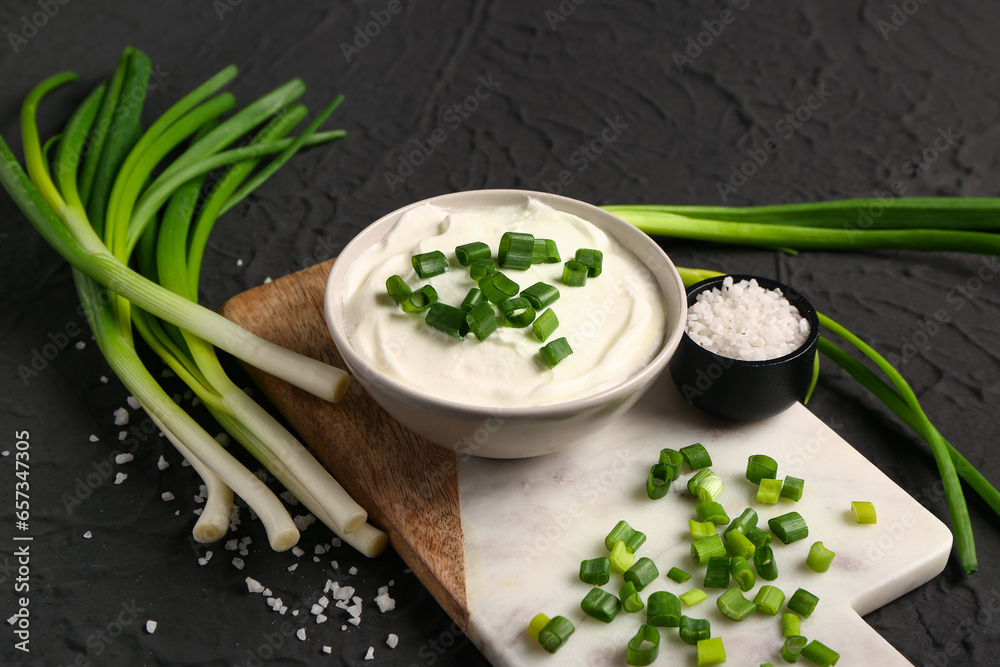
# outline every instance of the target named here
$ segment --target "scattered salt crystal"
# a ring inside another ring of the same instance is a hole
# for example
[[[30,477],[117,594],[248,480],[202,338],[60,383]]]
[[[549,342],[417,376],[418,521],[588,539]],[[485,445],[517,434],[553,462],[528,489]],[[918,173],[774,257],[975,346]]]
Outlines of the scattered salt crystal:
[[[296,637],[301,641],[305,641],[306,637],[306,632],[305,628],[299,628],[296,633]]]
[[[319,624],[326,622],[329,618],[324,614],[317,614],[316,617],[316,623]]]
[[[391,648],[395,648],[398,644],[398,635],[390,633],[387,638],[386,645]]]
[[[324,595],[325,596],[321,596],[317,601],[317,604],[324,608],[328,607],[330,600]]]
[[[145,625],[145,629],[148,634],[153,634],[156,630],[157,626],[157,622],[153,620],[147,620]]]
[[[280,608],[280,599],[272,597],[268,597],[265,602],[273,609]]]
[[[208,563],[208,559],[204,558],[205,557],[201,557],[199,558],[198,559],[198,563],[201,567],[202,566],[206,565]]]
[[[288,572],[293,572],[297,569],[298,565],[298,562],[294,564],[290,565],[287,569]]]
[[[268,276],[264,278],[263,284],[268,284],[272,282],[272,278],[269,276]]]
[[[341,628],[342,631],[346,631],[347,629],[346,623],[345,625],[342,625]]]
[[[210,550],[206,551],[205,556],[206,561],[210,561],[213,555],[213,551]]]
[[[334,560],[332,560],[331,563],[331,567],[334,569],[339,569],[339,565],[338,561]]]
[[[185,458],[183,458],[181,462],[182,467],[190,467],[191,465],[190,461],[189,461]]]
[[[86,348],[86,343],[83,341],[77,341],[75,344],[75,348],[78,350],[82,350]]]
[[[205,498],[200,495],[196,495],[192,497],[196,503],[201,504],[205,502]]]
[[[313,556],[313,562],[317,563],[321,562],[320,561],[319,557],[315,556]]]
[[[8,457],[10,454],[9,450],[3,450],[0,454],[1,455],[5,457]]]
[[[262,584],[256,580],[250,577],[246,577],[245,581],[247,585],[249,593],[262,593],[265,589]]]
[[[244,263],[242,259],[243,258],[238,258],[236,264],[237,267],[242,267]]]
[[[134,456],[130,453],[124,453],[116,455],[115,460],[116,464],[120,465],[134,460]]]
[[[114,412],[114,425],[119,426],[124,425],[129,423],[129,415],[128,411],[124,408],[117,408]]]
[[[268,597],[272,596],[272,591],[268,588],[267,588],[261,593],[265,596]]]
[[[235,538],[225,541],[224,548],[230,551],[235,551],[238,547],[239,541]]]
[[[88,539],[92,538],[92,532],[88,530],[83,535],[84,539]]]
[[[118,436],[119,441],[124,441],[128,435],[128,431],[126,430],[120,430]]]
[[[292,506],[298,505],[298,501],[294,494],[289,491],[285,491],[278,495],[287,503]]]
[[[100,382],[103,383],[107,384],[109,380],[108,379],[106,376],[101,376],[100,378]]]
[[[366,656],[365,654],[364,660],[373,660],[374,658],[374,648],[370,646],[367,651]]]
[[[17,616],[13,616],[7,619],[8,624],[13,626],[18,620]]]
[[[381,613],[395,609],[396,604],[394,599],[389,596],[387,592],[380,592],[374,599]]]
[[[127,474],[119,472],[115,476],[114,484],[118,485],[123,483],[127,478]]]
[[[199,507],[199,508],[194,509],[192,512],[194,515],[199,516],[202,514],[203,510],[204,509]]]
[[[162,455],[158,458],[157,465],[158,469],[162,471],[169,467],[169,464]]]
[[[351,599],[355,591],[354,587],[348,586],[341,587],[338,582],[333,582],[330,592],[334,600],[346,601]]]
[[[360,616],[356,616],[358,617],[353,617],[347,620],[349,621],[347,622],[355,626],[359,626],[359,625],[361,621]]]
[[[316,615],[323,613],[324,607],[318,604],[312,604],[310,611],[311,614]]]
[[[348,570],[350,575],[355,575],[358,573],[358,569],[355,567],[353,566]]]
[[[98,436],[94,435],[96,434],[91,434],[89,437],[89,441],[92,442],[98,442],[99,440]]]
[[[305,551],[299,547],[298,546],[294,546],[291,551],[296,557],[300,557],[305,554]]]
[[[327,654],[331,654],[332,652],[332,647],[325,644],[322,648],[323,653]]]
[[[161,494],[161,499],[164,501],[171,501],[175,499],[175,495],[171,492],[167,491]]]
[[[342,546],[342,541],[339,537],[336,537],[332,538],[331,543],[333,547],[338,547]]]
[[[316,545],[314,548],[314,554],[318,555],[322,555],[324,553],[329,549],[329,545]]]
[[[293,520],[299,531],[303,531],[306,529],[316,521],[316,517],[310,513],[310,514],[295,516]]]
[[[359,596],[353,596],[352,598],[352,602],[356,605],[360,606],[362,603],[362,598]]]
[[[252,539],[250,536],[246,536],[240,539],[240,543],[244,545],[249,545],[252,543]]]
[[[133,396],[129,395],[125,400],[132,409],[139,409],[140,405],[139,401]]]
[[[292,615],[293,617],[297,617],[299,614],[300,609],[295,609],[292,611]]]
[[[245,565],[244,559],[238,557],[234,557],[231,562],[234,567],[239,570],[243,569]]]
[[[280,615],[285,615],[288,609],[286,605],[281,605],[281,607],[277,610]],[[294,614],[297,615],[297,614],[298,613]]]

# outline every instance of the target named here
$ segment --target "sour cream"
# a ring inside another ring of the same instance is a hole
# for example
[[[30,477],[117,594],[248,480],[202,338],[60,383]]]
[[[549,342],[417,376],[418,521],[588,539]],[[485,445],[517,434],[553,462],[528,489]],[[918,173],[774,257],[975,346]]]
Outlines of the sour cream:
[[[597,227],[577,216],[556,210],[530,198],[524,204],[494,208],[452,210],[426,204],[406,212],[383,239],[353,261],[345,276],[342,293],[347,337],[355,351],[389,377],[416,390],[459,403],[502,408],[548,405],[594,394],[623,382],[650,362],[663,345],[666,322],[662,295],[653,277],[637,258]],[[405,313],[386,295],[385,280],[392,275],[400,275],[413,290],[430,283],[438,293],[440,302],[458,307],[475,283],[453,253],[457,246],[476,241],[488,243],[495,255],[503,232],[525,232],[556,243],[563,262],[573,258],[578,248],[589,248],[603,251],[603,272],[577,288],[561,283],[563,263],[533,265],[525,271],[499,269],[523,289],[541,281],[558,288],[561,297],[550,306],[561,323],[548,340],[565,337],[574,352],[550,370],[538,358],[539,343],[530,329],[501,326],[482,342],[471,335],[459,340],[425,325],[423,313]],[[412,255],[436,250],[445,253],[452,268],[448,273],[420,280],[410,264]]]

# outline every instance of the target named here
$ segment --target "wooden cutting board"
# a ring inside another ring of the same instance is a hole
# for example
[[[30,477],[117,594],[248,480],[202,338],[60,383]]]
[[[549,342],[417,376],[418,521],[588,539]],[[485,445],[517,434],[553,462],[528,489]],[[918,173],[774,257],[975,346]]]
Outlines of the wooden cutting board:
[[[800,404],[774,418],[750,424],[727,423],[707,417],[685,404],[666,374],[618,424],[564,451],[538,458],[508,461],[466,458],[430,444],[397,424],[356,385],[335,406],[249,367],[249,373],[329,470],[369,512],[371,522],[389,533],[391,544],[443,607],[495,665],[623,665],[624,647],[646,614],[624,614],[607,626],[582,614],[578,603],[590,588],[576,578],[579,560],[602,555],[604,535],[623,517],[650,537],[640,553],[653,559],[663,572],[675,565],[696,575],[683,586],[660,577],[655,587],[678,594],[701,584],[703,573],[690,562],[686,520],[695,507],[683,484],[675,484],[666,498],[650,502],[643,490],[645,474],[663,446],[676,449],[700,440],[716,458],[712,469],[727,483],[723,501],[731,516],[755,505],[762,520],[796,509],[809,523],[810,539],[775,549],[781,575],[775,583],[789,596],[800,586],[821,597],[817,612],[803,622],[803,633],[840,651],[843,664],[905,665],[909,663],[862,620],[862,616],[936,576],[946,565],[952,542],[951,531]],[[223,314],[265,339],[344,368],[329,336],[323,314],[323,290],[332,260],[240,294],[223,305]],[[738,624],[723,617],[713,602],[719,590],[708,590],[711,599],[684,612],[711,621],[714,635],[722,636],[733,664],[782,663],[776,618],[759,613]],[[779,476],[790,474],[806,479],[804,499],[770,506],[754,504],[754,488],[742,477],[748,454],[767,453],[779,462]],[[570,617],[578,628],[571,641],[553,657],[543,652],[524,632],[529,619],[538,611]],[[810,544],[818,539],[838,554],[830,571],[819,576],[803,565]],[[850,512],[851,500],[872,500],[880,513],[877,526],[857,526]],[[693,651],[673,634],[666,640],[670,651]]]

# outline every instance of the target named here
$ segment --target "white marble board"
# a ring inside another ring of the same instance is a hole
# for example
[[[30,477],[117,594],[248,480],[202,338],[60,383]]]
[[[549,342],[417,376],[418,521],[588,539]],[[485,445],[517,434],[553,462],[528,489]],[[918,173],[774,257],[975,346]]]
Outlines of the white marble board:
[[[823,642],[841,654],[839,665],[910,665],[860,617],[931,579],[944,569],[953,542],[950,530],[801,404],[769,420],[746,424],[725,423],[706,416],[686,404],[666,374],[619,423],[568,450],[540,458],[511,461],[472,459],[458,463],[464,537],[470,637],[496,667],[625,665],[625,646],[645,618],[645,611],[621,614],[609,625],[583,614],[579,603],[591,587],[578,579],[579,561],[607,554],[603,538],[620,518],[648,535],[637,555],[652,558],[662,574],[642,595],[661,589],[679,594],[697,586],[709,593],[709,599],[684,611],[690,617],[710,619],[713,636],[722,636],[730,665],[782,664],[780,619],[759,612],[738,624],[723,616],[714,602],[722,590],[702,587],[704,569],[693,566],[687,520],[694,517],[695,501],[686,491],[687,469],[665,498],[653,501],[645,495],[645,477],[661,448],[703,443],[727,487],[721,499],[731,518],[754,506],[765,529],[767,519],[795,509],[807,520],[809,538],[787,546],[773,540],[779,578],[773,582],[759,582],[746,596],[751,599],[762,583],[777,585],[789,597],[800,586],[821,598],[813,615],[802,622],[803,635]],[[772,506],[755,503],[755,487],[744,478],[747,457],[759,453],[768,454],[778,462],[778,476],[793,475],[805,479],[805,495],[799,503],[784,499]],[[555,655],[546,654],[526,633],[527,623],[537,612],[568,617],[577,631]],[[695,648],[680,641],[676,629],[663,628],[659,664],[695,665]],[[804,565],[809,546],[819,539],[836,554],[832,568],[822,575]],[[877,525],[857,525],[851,510],[851,500],[871,500],[879,513]],[[676,584],[664,575],[674,565],[695,575],[686,584]],[[620,579],[614,577],[604,589],[616,595]]]

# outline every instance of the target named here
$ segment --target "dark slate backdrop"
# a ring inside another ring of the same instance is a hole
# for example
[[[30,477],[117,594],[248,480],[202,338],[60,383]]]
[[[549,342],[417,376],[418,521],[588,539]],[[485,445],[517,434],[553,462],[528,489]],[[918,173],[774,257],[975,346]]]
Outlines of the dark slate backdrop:
[[[275,179],[221,221],[208,250],[202,283],[204,303],[212,307],[248,288],[330,257],[370,221],[410,201],[462,189],[510,187],[553,190],[594,203],[769,204],[886,194],[897,180],[909,195],[994,195],[997,170],[1000,10],[995,3],[922,0],[820,3],[600,1],[475,2],[148,2],[5,0],[0,11],[0,132],[17,145],[19,103],[31,86],[57,70],[76,69],[82,82],[47,99],[41,113],[42,132],[52,134],[129,43],[148,52],[156,68],[146,114],[150,118],[223,66],[236,63],[243,74],[231,88],[243,103],[296,75],[310,84],[305,100],[315,109],[337,92],[347,96],[332,125],[349,130],[346,141],[297,156]],[[119,443],[111,415],[128,393],[108,372],[77,308],[69,271],[4,195],[0,197],[1,450],[14,451],[16,430],[31,432],[31,654],[18,653],[10,627],[0,622],[0,665],[248,665],[361,664],[370,644],[379,665],[484,665],[484,661],[393,553],[368,561],[342,547],[312,563],[312,550],[329,536],[316,526],[303,534],[306,557],[270,553],[259,525],[246,519],[236,535],[254,538],[242,573],[219,544],[204,567],[190,538],[198,479],[135,410],[128,440]],[[895,355],[937,427],[992,480],[1000,480],[996,441],[1000,419],[998,263],[995,256],[900,252],[780,254],[665,239],[664,246],[678,264],[773,276],[792,285],[887,355]],[[984,665],[1000,663],[1000,521],[974,497],[969,506],[980,552],[980,573],[965,577],[953,557],[942,576],[868,616],[867,621],[910,660],[919,665]],[[946,522],[947,510],[927,448],[844,374],[827,363],[810,409]],[[324,626],[272,612],[242,584],[248,574],[270,586],[290,608],[313,602],[328,558],[339,560],[341,582],[356,586],[367,607],[360,627],[341,631],[339,614]],[[0,617],[14,612],[13,455],[0,459]],[[116,486],[105,462],[124,449],[135,449],[135,461],[115,468],[129,478]],[[381,616],[370,600],[392,579],[397,609]],[[21,377],[37,352],[70,341],[35,375]],[[761,163],[745,182],[732,174],[755,154]],[[580,150],[603,133],[611,140],[590,155]],[[153,464],[161,453],[173,464],[161,474]],[[401,637],[395,651],[383,646],[389,632]],[[141,629],[147,618],[160,622],[153,636]],[[309,630],[305,643],[293,637],[300,624]],[[405,158],[420,145],[433,154]],[[167,489],[178,496],[171,504],[159,499]]]

